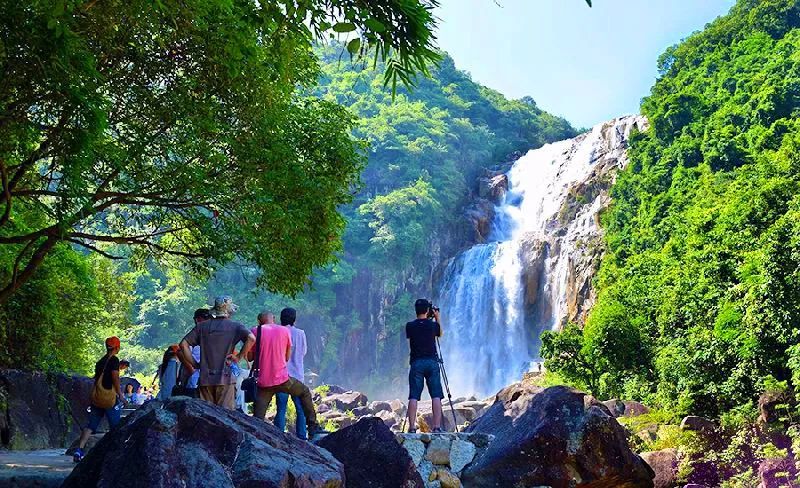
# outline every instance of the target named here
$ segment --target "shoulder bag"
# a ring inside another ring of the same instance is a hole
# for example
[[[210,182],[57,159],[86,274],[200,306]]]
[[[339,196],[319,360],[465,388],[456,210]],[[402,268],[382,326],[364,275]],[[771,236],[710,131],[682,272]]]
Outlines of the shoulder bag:
[[[107,365],[112,356],[107,356],[102,372],[95,381],[92,389],[90,399],[92,404],[98,408],[109,409],[114,407],[117,399],[117,395],[113,388],[113,381],[112,383],[112,387],[107,389],[102,384]]]
[[[253,364],[248,377],[242,382],[241,387],[244,393],[246,403],[254,403],[257,395],[257,382],[259,369],[258,362],[259,364],[260,354],[261,331],[263,326],[259,325],[256,336],[256,343]]]

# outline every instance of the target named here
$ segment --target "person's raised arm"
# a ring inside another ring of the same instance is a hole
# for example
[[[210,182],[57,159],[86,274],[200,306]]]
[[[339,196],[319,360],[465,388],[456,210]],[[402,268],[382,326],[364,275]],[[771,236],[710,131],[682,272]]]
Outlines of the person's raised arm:
[[[438,325],[438,332],[437,336],[440,337],[444,336],[443,335],[443,331],[442,324],[439,311],[434,309],[433,313],[434,315],[435,320]]]

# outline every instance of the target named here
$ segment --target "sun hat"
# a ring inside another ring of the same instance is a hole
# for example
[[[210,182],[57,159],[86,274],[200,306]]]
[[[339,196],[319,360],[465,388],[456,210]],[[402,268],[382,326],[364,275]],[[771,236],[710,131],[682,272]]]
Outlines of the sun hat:
[[[213,307],[211,311],[212,315],[216,317],[225,316],[230,316],[238,310],[238,306],[234,303],[232,297],[228,295],[222,295],[215,298]]]

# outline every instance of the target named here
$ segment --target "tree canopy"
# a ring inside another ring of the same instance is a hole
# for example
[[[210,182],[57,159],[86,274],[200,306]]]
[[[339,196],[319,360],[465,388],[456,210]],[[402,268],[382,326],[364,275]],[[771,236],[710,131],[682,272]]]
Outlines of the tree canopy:
[[[270,290],[291,293],[302,288],[313,268],[327,263],[339,245],[344,222],[336,208],[350,200],[363,164],[361,143],[350,135],[355,118],[338,104],[308,95],[305,90],[315,84],[320,70],[311,43],[330,34],[354,32],[361,55],[373,54],[387,63],[386,81],[407,80],[439,57],[433,49],[431,1],[308,0],[295,2],[117,1],[106,2],[54,0],[19,2],[1,1],[0,38],[0,206],[0,243],[17,253],[2,269],[1,303],[30,278],[52,251],[65,242],[111,257],[139,259],[175,256],[199,273],[239,258],[260,268],[259,283]],[[279,238],[263,239],[265,229],[282,229]]]

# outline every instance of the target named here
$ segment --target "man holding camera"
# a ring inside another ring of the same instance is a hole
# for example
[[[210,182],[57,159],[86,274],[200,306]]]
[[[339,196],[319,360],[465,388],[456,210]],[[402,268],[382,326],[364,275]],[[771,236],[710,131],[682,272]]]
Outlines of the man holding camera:
[[[415,303],[416,320],[406,323],[406,335],[409,341],[410,349],[409,392],[408,419],[409,423],[408,432],[412,433],[416,432],[416,420],[418,403],[420,399],[425,382],[432,401],[433,420],[431,425],[433,433],[441,433],[443,391],[440,377],[439,360],[436,343],[438,337],[442,337],[442,330],[438,308],[433,307],[432,303],[425,299],[418,299]]]

